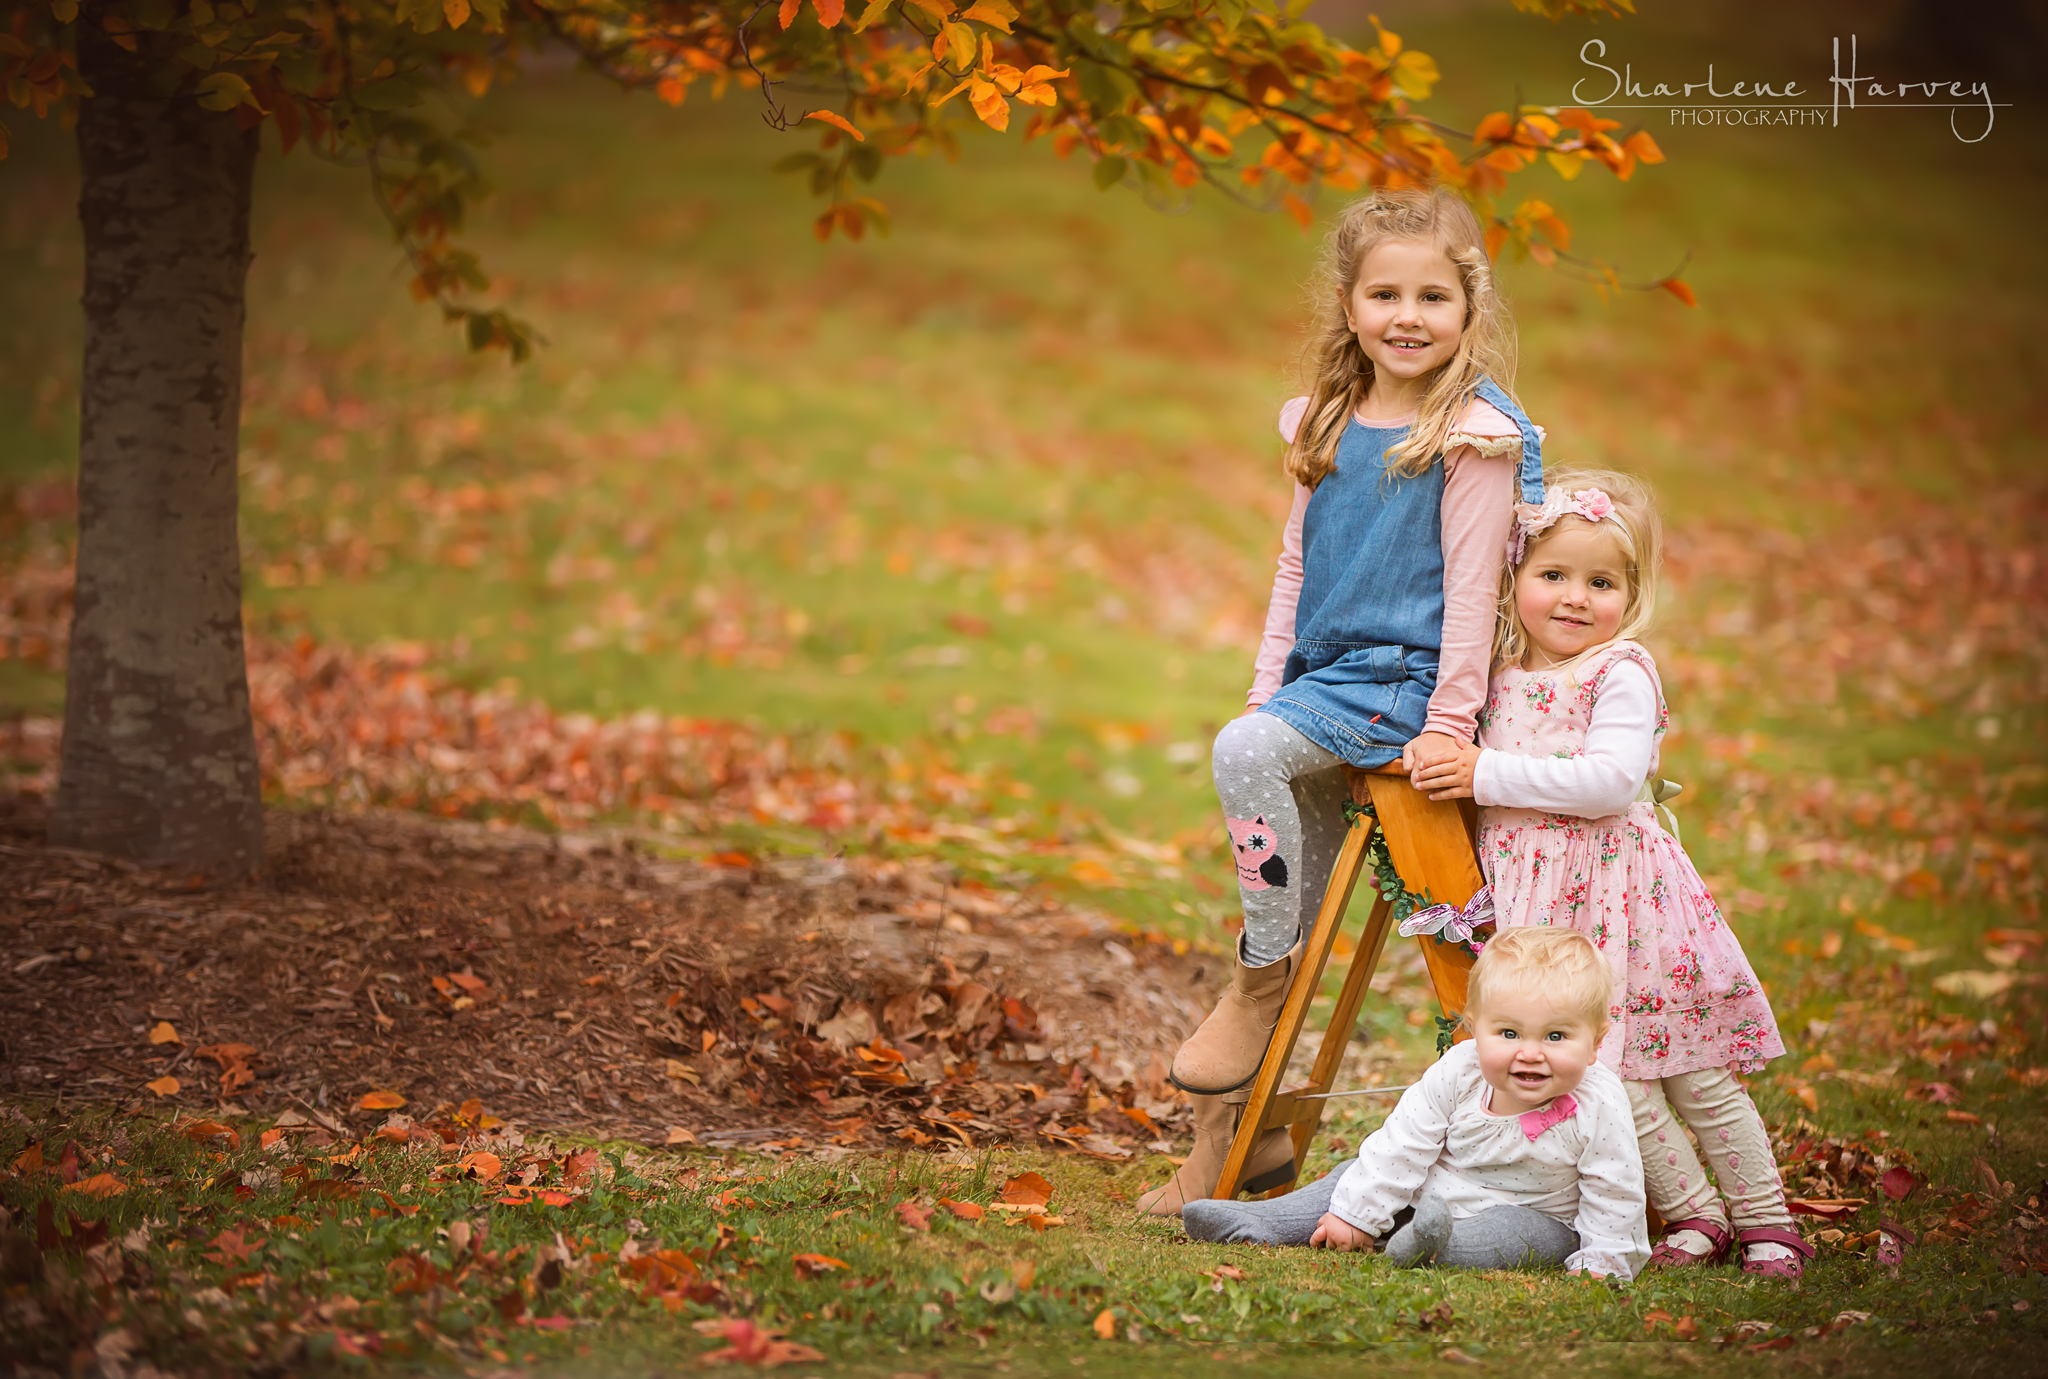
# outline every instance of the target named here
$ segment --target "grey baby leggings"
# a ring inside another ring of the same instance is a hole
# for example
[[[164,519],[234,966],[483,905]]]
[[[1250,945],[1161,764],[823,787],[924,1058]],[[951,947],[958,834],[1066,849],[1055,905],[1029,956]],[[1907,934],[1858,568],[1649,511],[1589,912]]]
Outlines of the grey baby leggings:
[[[1244,918],[1242,961],[1249,967],[1263,967],[1283,958],[1313,925],[1346,830],[1342,807],[1348,794],[1340,759],[1273,715],[1254,712],[1231,721],[1217,734],[1212,755],[1213,774],[1235,858]]]
[[[1577,1235],[1568,1225],[1533,1209],[1506,1204],[1452,1222],[1442,1199],[1431,1196],[1395,1217],[1395,1228],[1382,1242],[1388,1258],[1399,1265],[1432,1263],[1449,1267],[1492,1269],[1561,1265],[1580,1247]],[[1222,1243],[1307,1245],[1322,1215],[1328,1212],[1338,1180],[1356,1160],[1340,1165],[1323,1178],[1278,1198],[1243,1202],[1212,1199],[1188,1202],[1183,1209],[1183,1226],[1192,1239]]]

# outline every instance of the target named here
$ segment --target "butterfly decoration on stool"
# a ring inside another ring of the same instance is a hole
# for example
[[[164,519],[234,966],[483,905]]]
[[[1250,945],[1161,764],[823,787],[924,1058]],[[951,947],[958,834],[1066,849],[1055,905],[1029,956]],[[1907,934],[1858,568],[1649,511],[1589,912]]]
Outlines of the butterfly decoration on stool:
[[[1495,926],[1495,915],[1491,885],[1482,885],[1462,907],[1446,903],[1435,904],[1417,911],[1399,925],[1398,932],[1403,937],[1434,935],[1439,942],[1461,946],[1475,959],[1483,949],[1484,939],[1474,941],[1479,929]]]

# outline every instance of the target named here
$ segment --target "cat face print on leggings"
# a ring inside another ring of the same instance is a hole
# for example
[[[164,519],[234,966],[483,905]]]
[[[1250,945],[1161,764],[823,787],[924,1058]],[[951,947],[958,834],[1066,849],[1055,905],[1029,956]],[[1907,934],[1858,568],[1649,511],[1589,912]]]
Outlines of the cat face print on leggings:
[[[1274,833],[1261,815],[1251,820],[1242,820],[1225,816],[1236,857],[1237,876],[1242,888],[1251,891],[1287,886],[1288,876],[1286,863],[1277,853]]]

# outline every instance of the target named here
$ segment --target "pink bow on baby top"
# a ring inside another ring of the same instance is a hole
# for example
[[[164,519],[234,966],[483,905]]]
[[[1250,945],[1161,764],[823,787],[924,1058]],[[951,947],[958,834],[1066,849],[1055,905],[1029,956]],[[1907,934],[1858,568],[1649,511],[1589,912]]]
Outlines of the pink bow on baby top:
[[[1521,1128],[1526,1138],[1533,1142],[1549,1129],[1575,1116],[1577,1108],[1575,1100],[1568,1093],[1557,1098],[1548,1106],[1542,1109],[1524,1113],[1519,1119]]]
[[[1614,516],[1614,504],[1609,495],[1597,487],[1570,492],[1559,489],[1550,491],[1539,509],[1529,515],[1518,515],[1507,544],[1507,554],[1510,565],[1520,565],[1529,541],[1545,532],[1564,516],[1573,514],[1593,523]]]

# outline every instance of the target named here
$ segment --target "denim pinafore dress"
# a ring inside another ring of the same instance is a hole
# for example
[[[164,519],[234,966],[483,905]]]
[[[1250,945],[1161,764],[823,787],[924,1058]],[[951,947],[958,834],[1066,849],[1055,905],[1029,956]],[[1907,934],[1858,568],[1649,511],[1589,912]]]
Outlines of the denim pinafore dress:
[[[1422,732],[1437,679],[1445,607],[1441,517],[1444,475],[1441,457],[1419,476],[1389,476],[1386,456],[1407,434],[1407,427],[1372,427],[1353,419],[1339,441],[1335,467],[1317,486],[1302,520],[1303,580],[1296,616],[1295,644],[1282,672],[1282,687],[1259,710],[1273,715],[1354,767],[1371,768],[1396,760],[1405,744]],[[1521,501],[1540,505],[1544,496],[1539,436],[1527,416],[1492,379],[1482,379],[1475,392],[1514,422],[1522,437],[1519,483]]]

